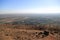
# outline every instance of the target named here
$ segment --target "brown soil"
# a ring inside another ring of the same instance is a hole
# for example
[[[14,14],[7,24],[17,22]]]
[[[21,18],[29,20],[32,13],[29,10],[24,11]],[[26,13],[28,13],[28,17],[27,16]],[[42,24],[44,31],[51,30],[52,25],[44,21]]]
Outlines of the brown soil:
[[[12,28],[5,27],[1,27],[0,30],[0,40],[60,40],[60,38],[57,37],[60,37],[60,36],[59,36],[56,34],[53,35],[49,33],[47,36],[45,34],[41,34],[45,31],[41,30],[34,30],[36,29],[32,30],[31,29],[27,30],[29,29],[24,29]]]

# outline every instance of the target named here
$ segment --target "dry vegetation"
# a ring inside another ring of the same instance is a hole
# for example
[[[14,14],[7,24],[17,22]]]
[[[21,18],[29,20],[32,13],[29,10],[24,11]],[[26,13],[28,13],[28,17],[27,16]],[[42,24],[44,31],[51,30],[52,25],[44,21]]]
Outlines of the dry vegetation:
[[[21,25],[23,24],[18,25],[6,24],[0,24],[0,40],[60,40],[60,35],[59,31],[60,33],[59,29],[55,28],[51,27],[53,28],[49,28],[49,26],[47,25],[43,26],[39,25],[40,26],[32,25]],[[52,31],[52,29],[53,29],[53,30]]]

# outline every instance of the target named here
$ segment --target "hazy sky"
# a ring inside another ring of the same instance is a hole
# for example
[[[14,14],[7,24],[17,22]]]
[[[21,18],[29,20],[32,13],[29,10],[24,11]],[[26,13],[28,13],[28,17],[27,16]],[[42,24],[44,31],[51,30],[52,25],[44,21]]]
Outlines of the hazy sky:
[[[60,13],[60,0],[0,0],[0,13]]]

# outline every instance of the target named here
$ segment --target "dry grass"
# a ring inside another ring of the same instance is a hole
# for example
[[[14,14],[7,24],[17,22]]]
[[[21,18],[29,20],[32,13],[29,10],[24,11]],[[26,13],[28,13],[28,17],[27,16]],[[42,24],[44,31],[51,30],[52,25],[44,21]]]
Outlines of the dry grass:
[[[17,28],[13,27],[12,25],[6,26],[7,25],[1,26],[0,24],[0,40],[60,40],[59,38],[60,36],[57,35],[59,34],[56,34],[52,35],[49,31],[49,35],[46,36],[45,34],[40,34],[44,32],[43,30],[36,30],[32,28],[27,26],[25,28],[24,25],[21,25],[19,29],[19,27]],[[27,29],[26,30],[26,28],[27,28]],[[30,29],[29,30],[29,28],[30,28]],[[33,30],[32,31],[32,29],[33,29]]]

